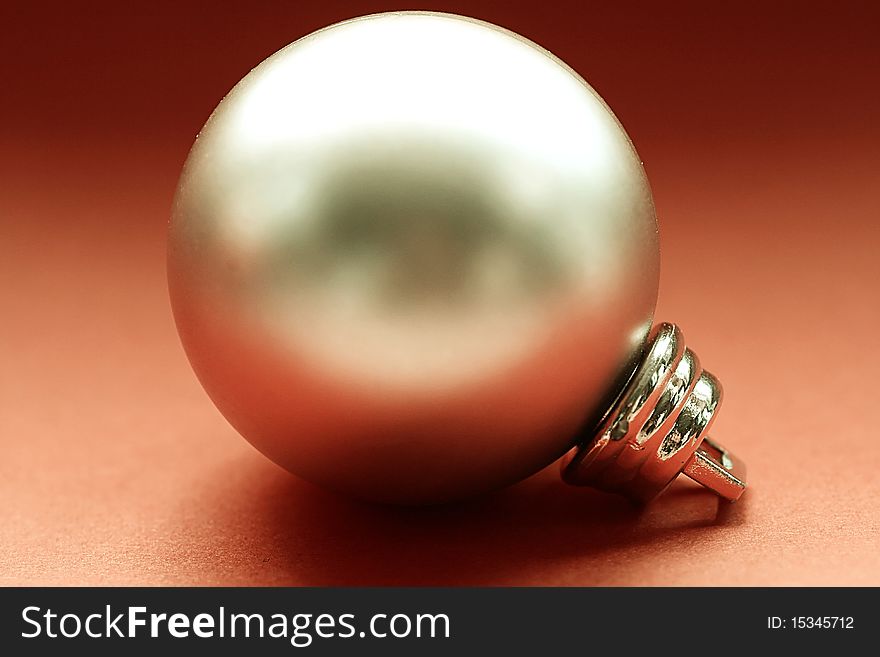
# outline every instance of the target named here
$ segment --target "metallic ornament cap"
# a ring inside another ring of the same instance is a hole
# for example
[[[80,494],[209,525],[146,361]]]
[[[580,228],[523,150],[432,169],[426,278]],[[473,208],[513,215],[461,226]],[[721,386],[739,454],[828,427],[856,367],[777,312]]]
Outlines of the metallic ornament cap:
[[[593,438],[576,447],[562,461],[562,478],[569,484],[591,486],[602,490],[623,494],[638,503],[646,503],[664,491],[682,472],[729,501],[737,500],[745,489],[745,464],[708,437],[708,431],[722,399],[721,385],[713,375],[702,369],[696,355],[686,347],[680,330],[675,325],[664,323],[655,327],[643,360]]]

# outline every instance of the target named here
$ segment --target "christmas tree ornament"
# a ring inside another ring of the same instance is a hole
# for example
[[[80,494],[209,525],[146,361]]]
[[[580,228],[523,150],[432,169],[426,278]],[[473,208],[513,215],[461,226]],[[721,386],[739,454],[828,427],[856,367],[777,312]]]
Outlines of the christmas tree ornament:
[[[315,483],[375,501],[415,504],[452,500],[512,484],[567,454],[564,480],[616,491],[643,502],[660,492],[682,471],[731,500],[744,487],[741,463],[705,436],[720,402],[720,387],[685,347],[679,330],[664,323],[651,332],[658,285],[659,247],[652,196],[640,160],[623,128],[595,91],[559,59],[520,36],[481,21],[427,11],[372,15],[334,25],[298,40],[258,65],[223,99],[202,130],[189,154],[177,190],[169,232],[168,275],[172,306],[182,343],[200,382],[224,416],[255,447],[286,469]]]

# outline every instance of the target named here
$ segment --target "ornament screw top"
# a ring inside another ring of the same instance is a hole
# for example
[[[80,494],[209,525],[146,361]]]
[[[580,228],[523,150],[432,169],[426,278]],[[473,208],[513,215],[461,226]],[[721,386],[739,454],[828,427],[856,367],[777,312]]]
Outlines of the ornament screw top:
[[[717,379],[702,368],[696,355],[686,347],[680,330],[674,324],[662,323],[654,329],[643,360],[594,436],[571,451],[562,463],[562,477],[568,484],[587,485],[606,491],[620,493],[639,503],[648,502],[666,489],[681,472],[730,501],[738,499],[745,490],[745,465],[707,435],[722,398],[722,389]]]

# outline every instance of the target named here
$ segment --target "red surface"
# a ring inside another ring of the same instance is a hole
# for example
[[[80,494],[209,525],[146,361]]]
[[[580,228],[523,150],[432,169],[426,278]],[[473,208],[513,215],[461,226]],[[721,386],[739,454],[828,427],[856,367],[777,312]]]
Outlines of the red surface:
[[[748,461],[751,490],[733,507],[683,483],[641,513],[621,499],[561,484],[554,467],[512,488],[465,504],[407,511],[366,505],[327,494],[279,470],[234,433],[200,390],[176,338],[164,286],[164,229],[177,175],[194,135],[217,101],[251,66],[286,43],[326,23],[395,5],[252,2],[211,9],[152,2],[112,4],[90,12],[59,6],[0,8],[2,91],[0,118],[0,584],[880,584],[880,445],[876,430],[880,261],[880,110],[878,17],[856,3],[744,5],[714,13],[703,3],[656,6],[439,2],[432,5],[501,23],[549,47],[589,79],[622,119],[645,162],[660,213],[663,265],[658,318],[677,321],[700,358],[724,382],[726,397],[713,434]]]

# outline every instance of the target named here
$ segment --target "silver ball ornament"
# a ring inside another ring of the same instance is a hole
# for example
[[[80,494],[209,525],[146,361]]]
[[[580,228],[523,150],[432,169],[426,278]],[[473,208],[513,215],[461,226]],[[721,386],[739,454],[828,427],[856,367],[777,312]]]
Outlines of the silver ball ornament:
[[[418,505],[455,499],[508,485],[550,464],[576,444],[579,430],[596,426],[638,363],[652,320],[658,287],[659,249],[651,193],[639,159],[623,128],[593,89],[569,67],[534,43],[493,25],[448,14],[407,12],[373,15],[333,25],[296,41],[257,66],[222,100],[198,136],[180,178],[169,231],[168,274],[173,311],[184,348],[203,387],[229,422],[261,452],[288,470],[317,484],[376,501]]]

